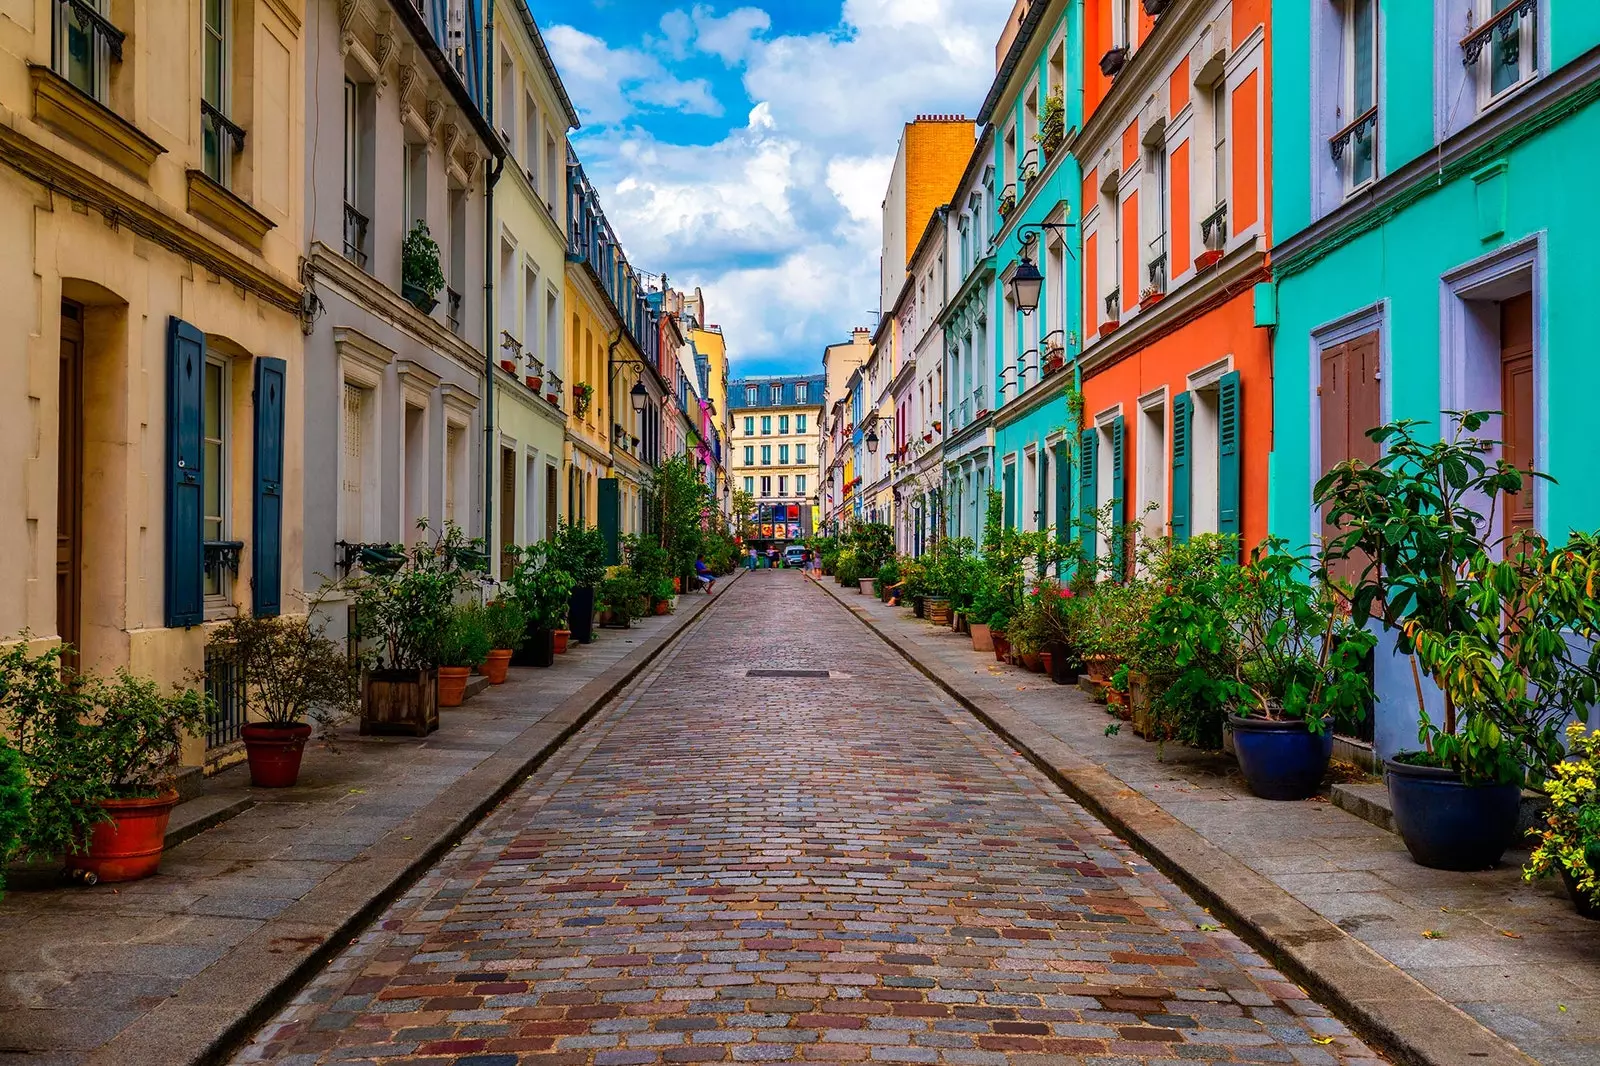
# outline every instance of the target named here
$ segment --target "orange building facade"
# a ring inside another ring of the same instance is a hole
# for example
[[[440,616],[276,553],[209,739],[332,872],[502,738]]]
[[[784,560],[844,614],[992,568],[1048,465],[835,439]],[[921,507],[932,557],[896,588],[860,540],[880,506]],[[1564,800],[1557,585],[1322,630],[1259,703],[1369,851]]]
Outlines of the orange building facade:
[[[1272,445],[1269,250],[1271,207],[1265,169],[1270,155],[1270,4],[1265,0],[1172,0],[1164,6],[1131,0],[1089,0],[1084,11],[1085,123],[1070,145],[1082,167],[1083,347],[1079,368],[1083,406],[1077,491],[1079,515],[1110,507],[1113,523],[1138,521],[1149,536],[1234,533],[1247,548],[1266,536],[1268,464]],[[1084,547],[1102,559],[1115,548],[1103,527]]]

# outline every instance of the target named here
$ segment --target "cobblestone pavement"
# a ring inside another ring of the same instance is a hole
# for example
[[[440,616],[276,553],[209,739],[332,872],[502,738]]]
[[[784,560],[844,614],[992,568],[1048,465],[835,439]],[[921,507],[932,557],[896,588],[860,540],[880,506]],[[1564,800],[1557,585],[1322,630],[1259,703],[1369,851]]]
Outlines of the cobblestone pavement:
[[[672,653],[487,820],[272,1021],[236,1061],[289,1064],[406,1062],[458,1066],[865,1060],[986,1066],[1018,1061],[1109,1066],[1226,1062],[1377,1063],[1370,1050],[1016,755],[948,701],[830,599],[792,572],[759,573],[731,587]],[[828,670],[831,677],[746,677],[750,669]]]

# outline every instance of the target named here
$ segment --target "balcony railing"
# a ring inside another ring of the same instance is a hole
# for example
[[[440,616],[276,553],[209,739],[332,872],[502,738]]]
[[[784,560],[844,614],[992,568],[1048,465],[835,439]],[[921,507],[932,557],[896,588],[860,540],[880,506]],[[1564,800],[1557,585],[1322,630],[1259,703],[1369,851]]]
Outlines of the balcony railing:
[[[214,588],[223,588],[224,571],[236,578],[240,568],[244,543],[240,541],[204,541],[203,546],[203,567],[205,574]]]
[[[205,141],[205,166],[207,176],[225,187],[231,187],[232,158],[244,151],[246,131],[235,123],[209,102],[202,100],[201,104],[203,137]]]
[[[1378,118],[1378,106],[1374,105],[1329,138],[1330,151],[1333,162],[1338,163],[1346,152],[1353,144],[1369,140],[1375,135]]]
[[[1516,0],[1489,18],[1481,25],[1469,31],[1460,41],[1464,66],[1472,66],[1477,63],[1484,49],[1497,37],[1507,49],[1518,47],[1511,42],[1519,38],[1522,19],[1527,18],[1531,20],[1537,16],[1538,0]]]
[[[1119,320],[1120,308],[1120,290],[1116,289],[1108,293],[1104,300],[1104,306],[1106,318],[1114,322]]]
[[[1221,251],[1226,245],[1228,206],[1225,201],[1220,203],[1212,214],[1201,220],[1202,241],[1208,250]]]
[[[208,650],[205,657],[204,689],[212,704],[212,710],[207,723],[207,750],[221,749],[238,741],[247,717],[247,701],[244,670],[233,654],[218,650]]]
[[[1152,256],[1147,265],[1147,273],[1149,288],[1157,293],[1165,293],[1167,286],[1167,273],[1168,255],[1165,245],[1166,235],[1163,233],[1150,243],[1149,249]]]
[[[452,288],[446,288],[447,298],[446,304],[447,326],[452,332],[460,334],[462,330],[462,295]]]
[[[369,219],[353,205],[346,203],[344,207],[344,256],[362,269],[366,268],[368,260],[366,242]]]
[[[56,0],[57,6],[70,8],[69,17],[77,28],[104,43],[111,57],[119,63],[123,58],[123,45],[127,34],[118,28],[88,0]]]

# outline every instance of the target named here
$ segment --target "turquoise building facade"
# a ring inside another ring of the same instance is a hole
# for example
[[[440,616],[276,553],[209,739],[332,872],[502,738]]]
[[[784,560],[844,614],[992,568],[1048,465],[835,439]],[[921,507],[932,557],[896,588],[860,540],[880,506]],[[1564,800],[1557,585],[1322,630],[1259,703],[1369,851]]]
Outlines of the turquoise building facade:
[[[1275,330],[1273,343],[1275,430],[1271,462],[1269,528],[1294,544],[1316,544],[1322,529],[1311,498],[1315,480],[1340,459],[1378,456],[1363,432],[1384,421],[1409,417],[1439,424],[1446,410],[1505,411],[1492,427],[1517,465],[1546,471],[1556,479],[1507,502],[1505,522],[1532,526],[1552,539],[1600,526],[1600,466],[1594,460],[1589,407],[1600,383],[1592,314],[1600,264],[1586,249],[1600,202],[1600,6],[1580,0],[1358,0],[1340,4],[1275,0],[1274,82]],[[1416,744],[1416,699],[1408,664],[1380,647],[1376,664],[1375,749],[1382,756]]]
[[[991,217],[993,281],[988,335],[993,347],[992,369],[994,485],[1002,491],[1006,525],[1026,529],[1056,528],[1063,540],[1070,534],[1072,469],[1076,433],[1070,432],[1067,398],[1081,346],[1081,166],[1066,146],[1083,123],[1082,0],[1054,0],[1031,6],[977,118],[992,129]],[[1011,300],[1009,282],[1025,254],[1044,277],[1037,311],[1025,316]],[[1053,147],[1044,136],[1058,107],[1061,136]]]

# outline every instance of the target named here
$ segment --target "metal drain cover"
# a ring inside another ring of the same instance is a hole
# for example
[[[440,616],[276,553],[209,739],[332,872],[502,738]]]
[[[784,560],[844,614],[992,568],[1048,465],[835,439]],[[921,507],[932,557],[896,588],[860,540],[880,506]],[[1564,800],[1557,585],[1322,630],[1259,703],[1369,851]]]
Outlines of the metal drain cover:
[[[831,675],[830,671],[824,670],[782,669],[752,669],[747,671],[746,676],[756,678],[829,678]]]

